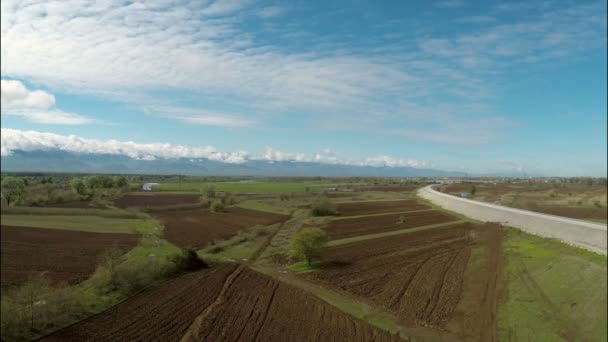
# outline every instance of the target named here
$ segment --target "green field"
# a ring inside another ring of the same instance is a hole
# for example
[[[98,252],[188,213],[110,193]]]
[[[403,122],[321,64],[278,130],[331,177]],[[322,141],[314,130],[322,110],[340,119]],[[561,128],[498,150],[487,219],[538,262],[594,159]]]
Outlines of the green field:
[[[332,187],[332,184],[307,183],[303,182],[216,182],[212,183],[190,182],[184,182],[180,183],[164,183],[153,188],[157,191],[201,191],[208,186],[213,186],[216,191],[255,193],[270,193],[293,192],[305,192],[307,187],[310,189],[320,189],[326,187]]]
[[[3,214],[1,218],[1,224],[8,226],[33,227],[53,229],[73,230],[89,232],[112,233],[144,233],[154,228],[154,222],[149,220],[116,218],[108,218],[96,216],[84,216],[72,215],[68,216],[60,215],[25,215]]]
[[[514,229],[508,229],[505,247],[505,253],[507,260],[505,299],[499,307],[499,340],[557,341],[564,340],[597,341],[607,341],[607,297],[606,293],[607,279],[606,257],[569,246],[557,241],[533,236]]]

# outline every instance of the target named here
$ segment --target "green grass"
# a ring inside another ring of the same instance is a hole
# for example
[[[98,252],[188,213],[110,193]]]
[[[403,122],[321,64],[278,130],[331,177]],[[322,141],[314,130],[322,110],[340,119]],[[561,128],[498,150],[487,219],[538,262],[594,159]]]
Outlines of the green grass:
[[[1,224],[8,226],[33,227],[53,229],[73,230],[89,232],[110,233],[131,233],[154,234],[162,229],[160,225],[152,220],[113,218],[107,218],[95,216],[74,216],[52,215],[21,215],[3,214],[1,218]]]
[[[607,297],[606,293],[607,279],[607,260],[604,256],[566,245],[558,241],[534,236],[515,229],[508,229],[505,250],[507,260],[506,281],[506,297],[499,307],[499,340],[536,340],[540,341],[579,340],[590,340],[605,341],[607,337]]]
[[[145,213],[130,209],[105,209],[83,208],[62,208],[40,207],[12,207],[8,208],[2,208],[2,215],[8,214],[19,215],[52,215],[75,216],[95,216],[113,218],[149,218]]]
[[[296,209],[292,207],[281,207],[267,202],[251,200],[248,200],[237,204],[237,207],[248,209],[261,211],[279,214],[287,215],[291,215],[291,213]]]
[[[309,265],[307,262],[296,262],[298,263],[291,264],[287,269],[291,272],[296,274],[299,273],[304,273],[316,271],[322,269],[327,266],[326,265],[326,264],[322,262],[314,262]]]
[[[256,251],[262,247],[268,236],[274,233],[280,227],[280,223],[275,225],[264,227],[257,227],[244,231],[230,239],[219,242],[198,251],[199,256],[204,260],[213,263],[219,262],[236,261],[248,260]]]
[[[292,192],[304,192],[308,186],[311,189],[319,189],[332,186],[332,184],[324,184],[300,182],[216,182],[212,183],[190,182],[184,182],[180,183],[164,183],[153,188],[157,191],[201,191],[210,185],[214,187],[216,191],[238,192],[251,193],[269,193]]]
[[[328,241],[328,247],[336,246],[341,245],[348,244],[360,241],[368,240],[397,235],[413,233],[428,229],[431,229],[439,227],[449,226],[462,223],[467,222],[466,220],[456,220],[458,221],[453,221],[436,224],[428,225],[412,228],[403,229],[399,230],[380,233],[356,236],[353,237],[335,240]]]

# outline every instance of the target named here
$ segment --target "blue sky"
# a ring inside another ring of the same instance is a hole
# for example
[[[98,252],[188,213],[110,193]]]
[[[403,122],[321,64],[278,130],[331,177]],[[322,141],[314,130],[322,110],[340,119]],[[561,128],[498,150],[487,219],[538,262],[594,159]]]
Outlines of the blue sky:
[[[533,174],[573,176],[605,176],[607,134],[606,1],[527,1],[523,2],[457,1],[307,1],[275,2],[249,0],[183,1],[48,1],[2,1],[2,154],[8,154],[15,149],[57,148],[74,151],[119,153],[141,158],[208,156],[233,163],[251,159],[320,161],[330,163],[425,167],[481,173],[521,171]]]

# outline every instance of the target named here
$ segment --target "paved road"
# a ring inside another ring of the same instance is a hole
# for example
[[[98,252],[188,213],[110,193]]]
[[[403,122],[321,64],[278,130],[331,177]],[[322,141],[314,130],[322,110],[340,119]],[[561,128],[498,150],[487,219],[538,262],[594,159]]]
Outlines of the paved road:
[[[439,192],[434,189],[437,185],[430,185],[419,190],[418,195],[446,209],[459,213],[477,220],[488,222],[499,222],[505,225],[515,227],[527,232],[540,236],[559,239],[569,244],[587,249],[607,256],[607,226],[602,224],[544,214],[466,199]]]

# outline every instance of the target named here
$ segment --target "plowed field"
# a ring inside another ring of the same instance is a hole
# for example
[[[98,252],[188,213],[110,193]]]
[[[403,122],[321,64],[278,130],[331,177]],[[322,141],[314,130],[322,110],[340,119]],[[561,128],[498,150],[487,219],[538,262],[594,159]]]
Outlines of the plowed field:
[[[240,231],[251,227],[255,225],[269,225],[286,220],[288,217],[283,215],[235,207],[229,207],[225,213],[213,213],[205,209],[165,211],[152,214],[162,221],[165,227],[164,235],[165,239],[180,247],[202,248],[212,241],[226,239],[234,235]]]
[[[393,313],[405,326],[434,328],[444,330],[448,321],[456,319],[454,312],[460,301],[463,291],[463,281],[472,246],[475,242],[476,233],[471,232],[477,228],[472,224],[467,223],[448,227],[430,229],[408,234],[363,241],[331,248],[324,258],[331,266],[321,271],[302,274],[305,278],[330,288],[347,293]],[[497,261],[493,261],[492,267],[480,268],[478,280],[480,290],[471,295],[481,303],[493,301],[490,305],[479,304],[475,310],[483,311],[478,316],[492,318],[487,320],[466,321],[472,326],[461,328],[467,330],[477,329],[473,335],[480,336],[478,325],[484,324],[484,329],[496,329],[490,325],[495,324],[495,295],[497,267]],[[491,225],[487,225],[478,229],[497,229]],[[500,249],[500,243],[491,247]]]
[[[408,185],[406,186],[379,186],[367,187],[357,188],[357,190],[368,191],[389,192],[408,192],[413,191],[419,187],[421,186],[413,185]]]
[[[136,295],[106,311],[58,331],[40,340],[44,341],[174,341],[178,341],[196,317],[215,300],[222,288],[224,282],[228,275],[234,271],[236,265],[226,265],[221,267],[199,271],[163,283],[158,286]]]
[[[199,202],[201,196],[198,194],[159,194],[155,193],[153,194],[140,194],[134,195],[128,194],[123,196],[115,201],[115,205],[122,208],[131,207],[144,207],[167,206],[185,204],[195,204]]]
[[[390,214],[375,216],[333,220],[324,228],[332,239],[339,239],[362,235],[373,234],[404,229],[413,228],[421,226],[441,223],[458,220],[458,218],[440,211],[432,210],[427,210],[423,211],[397,214]],[[404,222],[399,222],[402,217]]]
[[[415,200],[401,200],[399,201],[375,201],[363,202],[341,203],[337,203],[337,210],[339,214],[346,216],[350,216],[370,214],[383,213],[397,212],[415,210],[430,209],[429,206],[417,203]]]
[[[135,246],[139,240],[139,235],[125,234],[99,233],[39,228],[2,226],[0,230],[1,236],[1,286],[4,287],[21,284],[27,280],[29,274],[47,271],[51,281],[55,283],[66,282],[70,284],[75,284],[88,278],[95,270],[100,261],[100,257],[106,249],[116,245],[126,252]]]
[[[201,333],[197,336],[192,336],[188,341],[398,341],[398,337],[377,329],[342,312],[323,301],[299,289],[248,269],[243,269],[225,295],[227,301],[213,310],[196,328]]]

